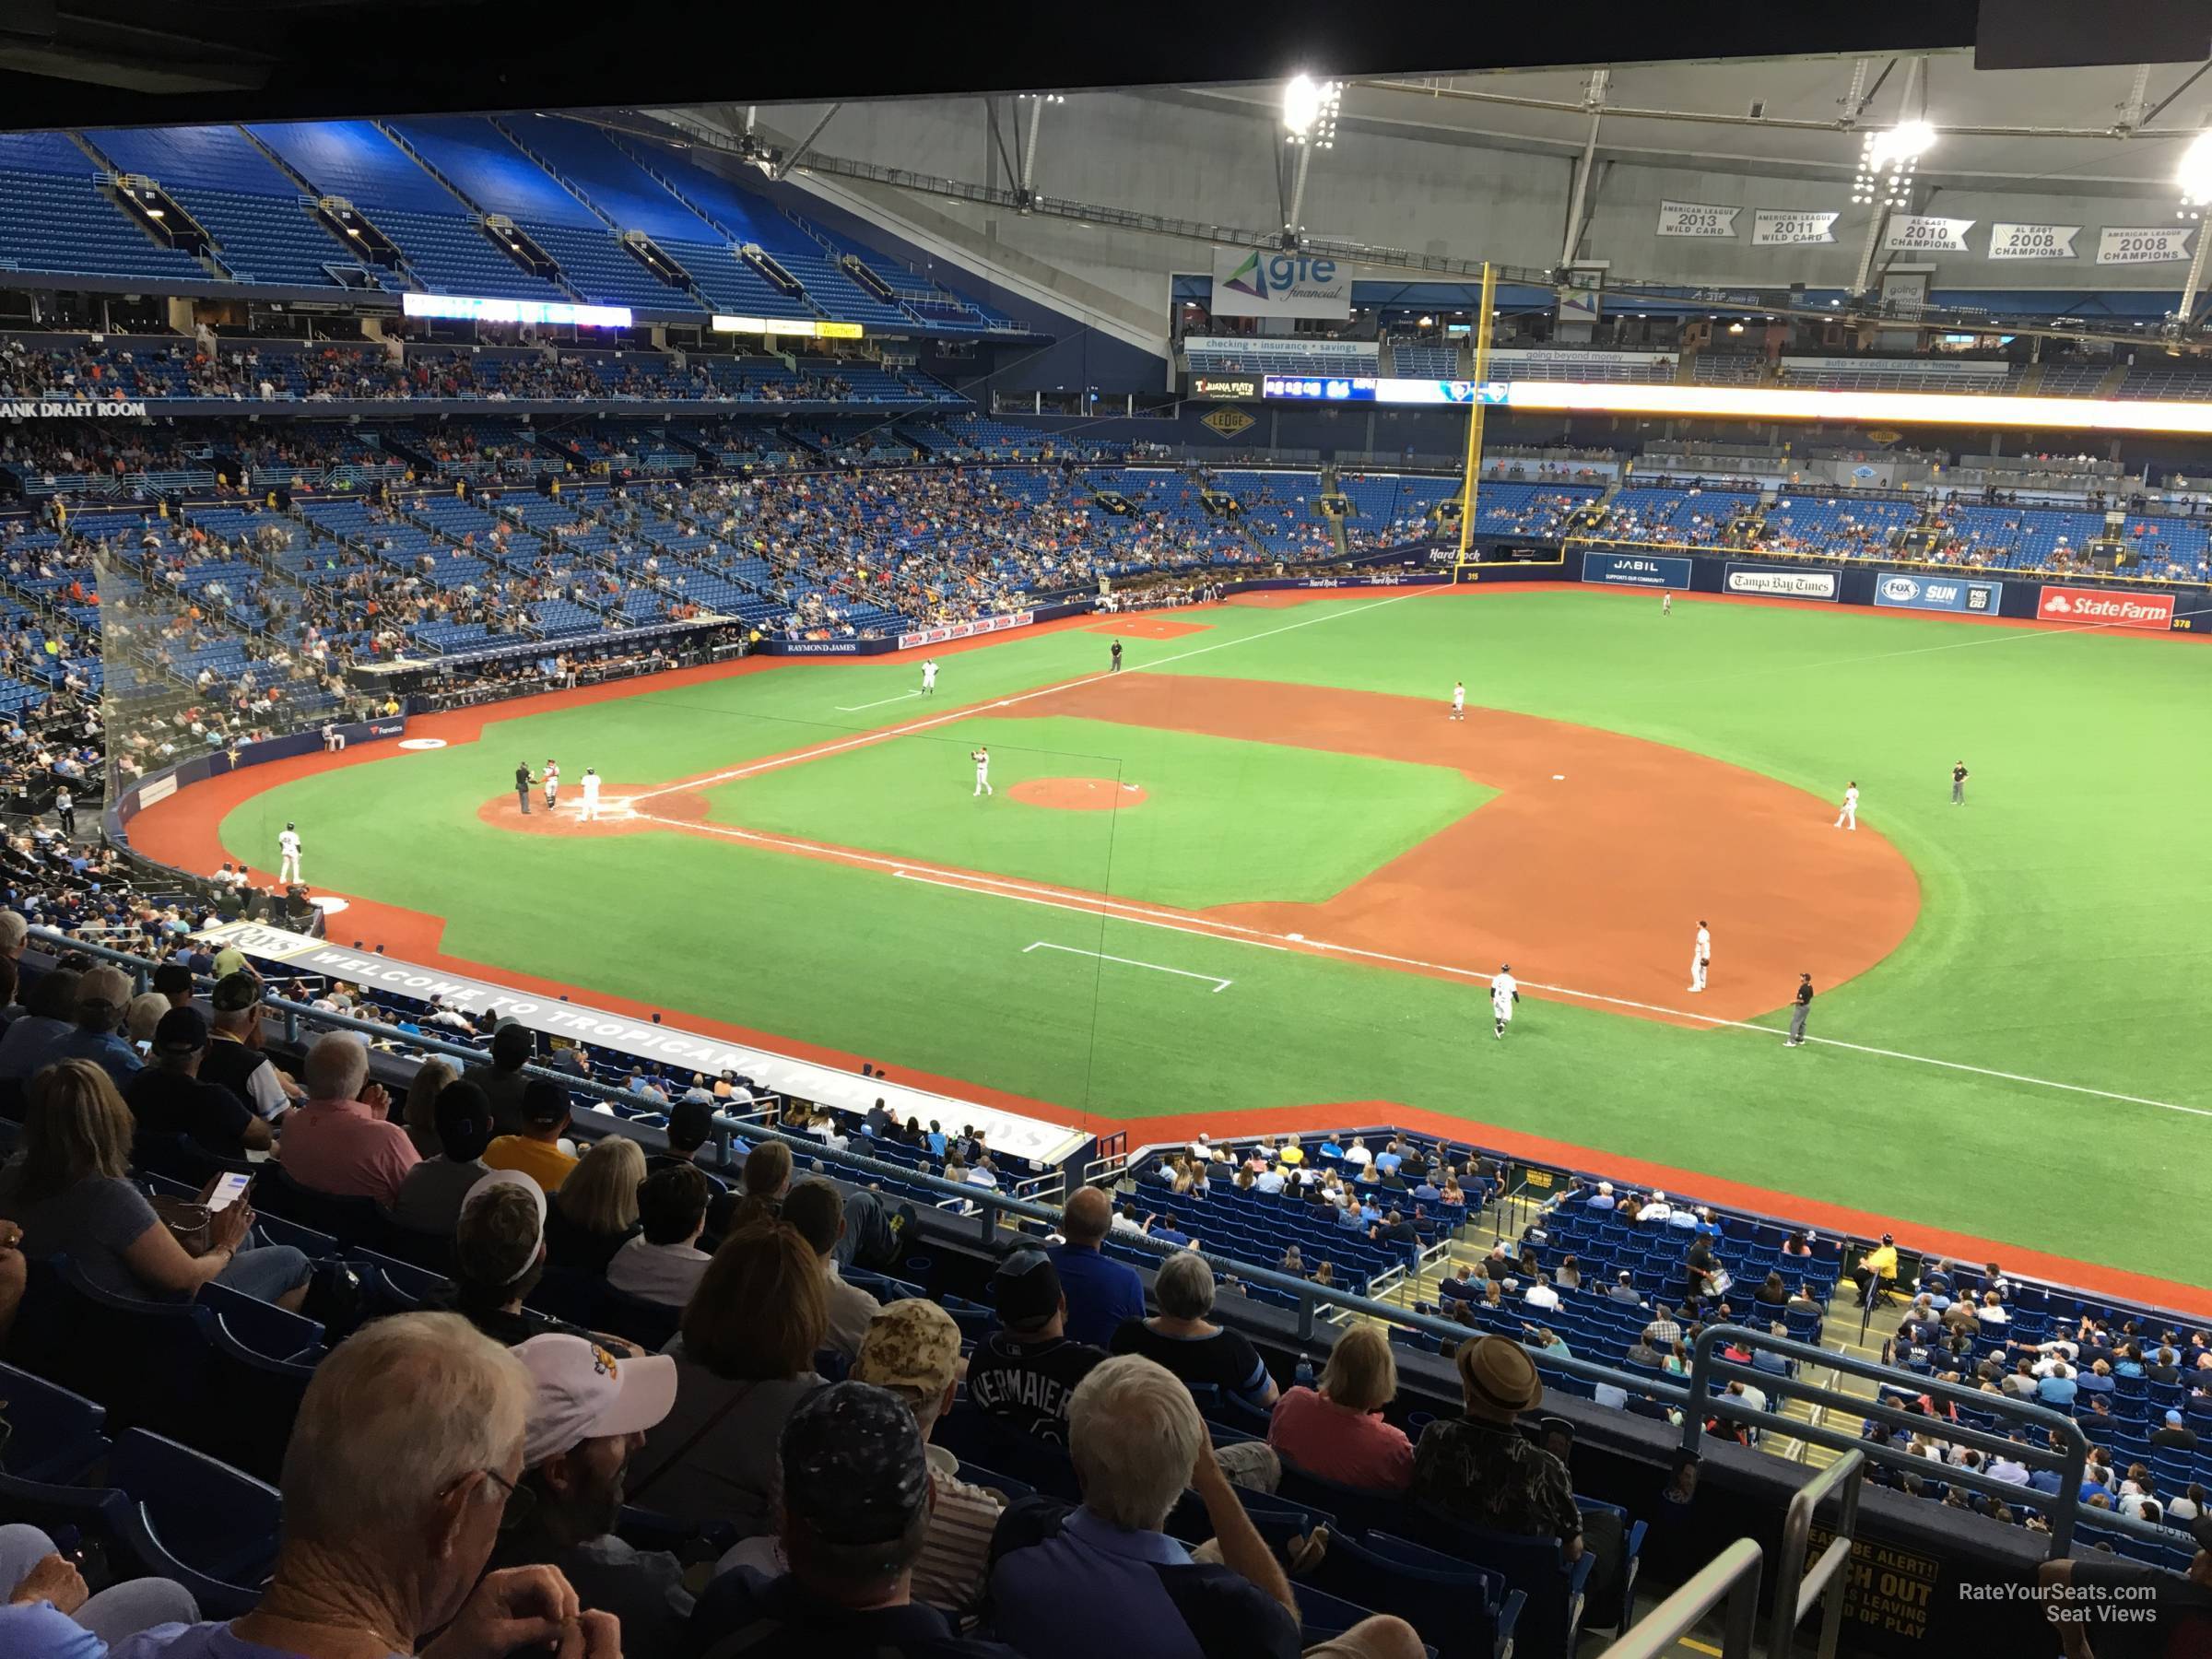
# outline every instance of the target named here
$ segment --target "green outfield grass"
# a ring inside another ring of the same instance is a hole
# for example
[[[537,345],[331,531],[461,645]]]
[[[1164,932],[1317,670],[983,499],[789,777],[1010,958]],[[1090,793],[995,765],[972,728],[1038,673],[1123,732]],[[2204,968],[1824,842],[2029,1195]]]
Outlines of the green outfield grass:
[[[1275,900],[1321,902],[1496,794],[1448,769],[1067,718],[974,718],[712,787],[711,821],[1183,908]],[[1066,811],[1019,803],[1010,794],[1018,782],[1048,779],[1096,779],[1108,799],[1126,797],[1131,783],[1147,793],[1142,804],[1108,810]],[[976,797],[970,755],[987,745],[994,795]]]
[[[1921,1059],[1818,1047],[1789,1053],[1757,1032],[1685,1030],[1560,1004],[1526,1004],[1510,1043],[1487,1043],[1478,989],[980,896],[677,831],[583,841],[514,836],[477,819],[522,759],[594,766],[623,786],[695,776],[1101,670],[1105,641],[1082,630],[1026,637],[947,659],[935,706],[910,697],[912,663],[799,666],[489,724],[483,744],[386,757],[282,786],[229,816],[226,846],[266,867],[283,820],[300,821],[314,882],[450,917],[448,953],[831,1046],[1116,1116],[1382,1098],[2100,1263],[2212,1284],[2211,1231],[2193,1179],[2212,1126],[2204,994],[2212,982],[2212,881],[2200,853],[2212,792],[2199,734],[2212,725],[2212,662],[2184,641],[2005,628],[1855,610],[1681,603],[1665,618],[1644,595],[1546,589],[1469,597],[1411,593],[1206,613],[1207,632],[1129,645],[1130,669],[1187,676],[1194,699],[1216,675],[1442,698],[1463,677],[1475,702],[1622,731],[1757,770],[1830,799],[1855,776],[1866,821],[1896,841],[1924,884],[1921,923],[1888,961],[1819,999],[1815,1032]],[[1266,876],[1260,896],[1299,899],[1334,888],[1481,797],[1459,778],[1396,766],[1387,814],[1328,794],[1274,823],[1334,758],[1071,720],[1015,723],[989,715],[724,786],[712,805],[749,824],[922,858],[1198,904]],[[969,727],[992,735],[997,782],[1022,775],[1004,744],[1097,757],[1053,774],[1111,776],[1131,762],[1182,781],[1115,825],[1110,880],[1084,878],[1098,853],[1087,814],[973,815],[964,759]],[[2146,1104],[1936,1066],[1931,1059],[2142,1098]],[[1947,805],[1948,765],[1963,756],[1975,771],[1968,807]],[[1230,989],[1103,960],[1109,955],[1231,981]],[[1124,862],[1124,837],[1151,822],[1147,862]]]

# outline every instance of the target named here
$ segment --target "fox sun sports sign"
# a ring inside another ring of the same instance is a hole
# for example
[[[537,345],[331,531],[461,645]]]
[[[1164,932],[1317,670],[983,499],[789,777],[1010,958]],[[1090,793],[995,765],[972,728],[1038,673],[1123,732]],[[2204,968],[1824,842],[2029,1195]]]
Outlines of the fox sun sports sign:
[[[2071,587],[2043,585],[2041,590],[2037,610],[2039,619],[2084,626],[2123,628],[2165,632],[2173,629],[2175,601],[2171,594],[2124,594]]]

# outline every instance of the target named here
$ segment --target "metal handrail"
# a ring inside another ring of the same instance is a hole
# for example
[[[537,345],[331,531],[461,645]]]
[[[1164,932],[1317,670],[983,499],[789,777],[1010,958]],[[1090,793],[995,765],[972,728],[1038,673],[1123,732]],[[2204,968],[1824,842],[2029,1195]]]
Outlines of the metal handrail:
[[[2056,1494],[2001,1481],[1980,1471],[1945,1465],[1941,1481],[2046,1513],[2051,1526],[2050,1558],[2062,1559],[2070,1548],[2089,1444],[2079,1424],[2064,1413],[1961,1384],[1904,1373],[1873,1360],[1736,1325],[1715,1325],[1700,1331],[1693,1351],[1688,1393],[1695,1407],[1685,1413],[1681,1445],[1686,1453],[1698,1452],[1706,1414],[1812,1441],[1841,1453],[1857,1452],[1871,1463],[1901,1469],[1925,1465],[1925,1460],[1886,1444],[1744,1404],[1740,1396],[1712,1394],[1713,1382],[1740,1380],[1763,1388],[1776,1385],[1774,1374],[1719,1357],[1723,1344],[1771,1352],[1797,1360],[2014,1420],[2042,1437],[2025,1443],[1959,1424],[1943,1422],[1872,1399],[1793,1379],[1783,1384],[1792,1395],[1888,1426],[1937,1432],[1946,1442],[2004,1454],[2033,1470],[2052,1470],[2059,1477]],[[2053,1450],[2053,1434],[2064,1450]]]
[[[1811,1608],[1825,1598],[1827,1603],[1816,1652],[1817,1659],[1833,1659],[1839,1641],[1845,1597],[1839,1583],[1853,1549],[1865,1456],[1856,1450],[1841,1457],[1793,1496],[1783,1524],[1767,1652],[1770,1659],[1786,1659],[1793,1653],[1796,1630]],[[1841,1488],[1841,1510],[1838,1524],[1819,1559],[1807,1573],[1805,1566],[1813,1515],[1820,1502]]]
[[[1603,1651],[1607,1659],[1657,1659],[1670,1652],[1712,1607],[1724,1603],[1721,1659],[1752,1659],[1764,1556],[1757,1541],[1746,1536],[1730,1543],[1668,1596]],[[1786,1659],[1787,1650],[1769,1648],[1769,1659]]]

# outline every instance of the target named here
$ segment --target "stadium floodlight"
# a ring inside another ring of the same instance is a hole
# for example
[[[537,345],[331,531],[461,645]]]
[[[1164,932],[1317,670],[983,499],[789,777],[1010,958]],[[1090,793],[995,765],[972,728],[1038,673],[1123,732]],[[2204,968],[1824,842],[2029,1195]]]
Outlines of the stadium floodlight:
[[[1904,122],[1891,129],[1869,131],[1864,135],[1852,199],[1854,205],[1899,207],[1909,206],[1912,179],[1921,157],[1936,142],[1937,133],[1928,122],[1919,119]]]
[[[1302,73],[1292,77],[1284,89],[1281,115],[1288,143],[1323,149],[1332,148],[1343,88],[1341,81],[1316,79]]]
[[[2176,176],[2182,197],[2182,206],[2177,216],[2193,220],[2201,219],[2204,208],[2212,205],[2212,128],[2198,135],[2183,156]]]

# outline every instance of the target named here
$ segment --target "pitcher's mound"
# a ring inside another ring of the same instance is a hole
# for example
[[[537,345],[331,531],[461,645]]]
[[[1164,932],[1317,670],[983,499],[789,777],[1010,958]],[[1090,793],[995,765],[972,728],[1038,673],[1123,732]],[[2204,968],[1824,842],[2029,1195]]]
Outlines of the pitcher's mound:
[[[1007,787],[1009,797],[1027,804],[1062,810],[1111,810],[1142,805],[1147,798],[1147,792],[1140,786],[1104,779],[1054,778],[1019,781]]]

